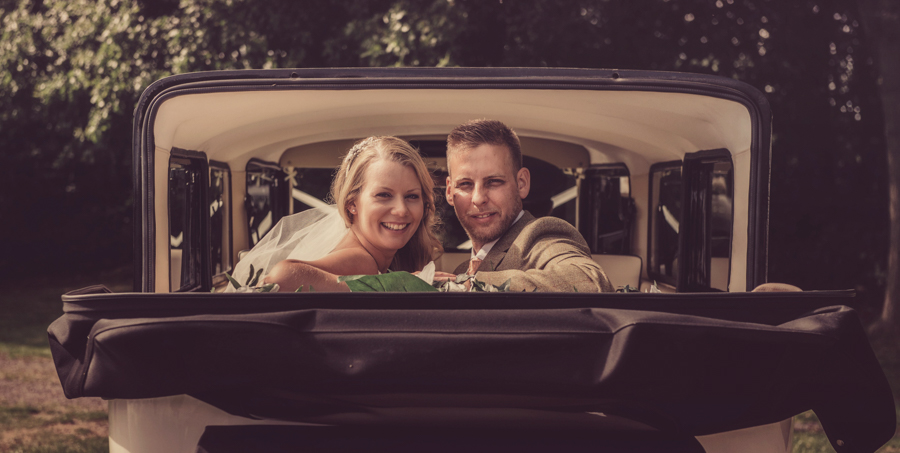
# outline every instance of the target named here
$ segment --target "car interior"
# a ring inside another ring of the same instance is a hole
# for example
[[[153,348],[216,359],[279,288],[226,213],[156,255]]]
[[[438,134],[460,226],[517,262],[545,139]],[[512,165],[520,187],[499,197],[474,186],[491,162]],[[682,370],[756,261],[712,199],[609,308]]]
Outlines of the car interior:
[[[156,208],[155,216],[169,218],[169,233],[157,232],[157,249],[169,252],[157,261],[157,275],[169,276],[161,291],[197,290],[207,271],[214,287],[226,284],[224,275],[281,217],[327,203],[332,173],[354,142],[371,135],[397,135],[419,149],[433,173],[443,227],[440,233],[445,252],[436,262],[438,270],[451,271],[469,256],[470,244],[449,206],[442,201],[446,174],[446,134],[456,125],[479,116],[500,119],[517,131],[522,144],[524,164],[532,172],[532,190],[523,205],[536,216],[553,215],[576,226],[588,242],[594,258],[608,274],[614,287],[648,291],[651,285],[666,293],[681,290],[726,291],[747,290],[741,259],[746,255],[747,212],[733,205],[746,203],[749,174],[750,122],[746,108],[734,102],[679,93],[587,92],[556,90],[398,90],[215,93],[178,96],[161,104],[154,127],[155,166],[169,165],[165,182],[157,172],[157,190],[166,187],[168,204]],[[679,224],[685,219],[699,224],[700,235],[691,239],[699,269],[679,284],[680,241]],[[191,218],[189,198],[205,196],[184,182],[204,180],[210,218]],[[210,224],[194,237],[209,235],[214,256],[204,265],[198,239],[188,240],[185,230]],[[696,201],[684,207],[686,188]]]

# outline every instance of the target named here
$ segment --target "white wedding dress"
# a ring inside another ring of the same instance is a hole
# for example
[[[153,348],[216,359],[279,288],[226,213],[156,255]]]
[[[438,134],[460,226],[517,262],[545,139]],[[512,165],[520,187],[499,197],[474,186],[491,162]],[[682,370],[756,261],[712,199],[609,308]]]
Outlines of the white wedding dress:
[[[346,234],[348,229],[339,213],[334,205],[311,209],[295,214],[283,217],[237,264],[232,274],[233,278],[241,284],[245,284],[250,276],[251,264],[255,273],[260,269],[264,269],[257,284],[258,287],[270,269],[282,260],[289,259],[312,261],[323,257],[332,251]],[[227,285],[226,292],[236,292],[232,285]]]

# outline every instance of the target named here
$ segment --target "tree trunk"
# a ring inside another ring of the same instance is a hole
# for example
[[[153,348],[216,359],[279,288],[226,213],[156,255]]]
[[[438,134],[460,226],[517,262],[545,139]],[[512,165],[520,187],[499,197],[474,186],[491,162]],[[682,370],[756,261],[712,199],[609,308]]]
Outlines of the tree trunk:
[[[859,0],[859,7],[865,32],[872,47],[875,58],[876,71],[879,76],[877,85],[880,95],[884,112],[884,119],[889,181],[890,240],[888,258],[887,286],[881,319],[873,327],[872,332],[896,333],[900,332],[900,274],[900,3],[896,0]]]

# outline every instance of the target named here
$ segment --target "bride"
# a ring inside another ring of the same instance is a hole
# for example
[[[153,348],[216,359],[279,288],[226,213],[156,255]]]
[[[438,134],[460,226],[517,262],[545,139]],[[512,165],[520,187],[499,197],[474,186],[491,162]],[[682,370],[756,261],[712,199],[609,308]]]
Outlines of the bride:
[[[302,285],[321,291],[350,291],[346,284],[337,282],[337,276],[384,273],[390,271],[418,271],[442,253],[442,248],[434,233],[435,225],[434,183],[419,153],[404,140],[394,137],[369,137],[355,144],[345,157],[332,182],[331,197],[335,204],[326,208],[306,211],[283,218],[236,267],[235,274],[239,280],[249,274],[250,265],[268,271],[263,283],[278,283],[281,292],[294,291]]]

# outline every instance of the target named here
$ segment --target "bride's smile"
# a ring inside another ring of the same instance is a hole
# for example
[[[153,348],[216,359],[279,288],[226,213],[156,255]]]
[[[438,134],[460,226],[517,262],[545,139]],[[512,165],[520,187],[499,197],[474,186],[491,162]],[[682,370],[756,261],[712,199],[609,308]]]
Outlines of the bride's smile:
[[[382,223],[383,226],[393,231],[398,231],[402,232],[411,224],[407,223]]]
[[[364,182],[357,199],[350,205],[352,211],[356,210],[351,227],[364,247],[380,261],[376,255],[391,256],[408,242],[420,224],[424,214],[424,207],[421,184],[415,172],[411,167],[395,162],[379,160],[370,165],[366,170],[363,178]]]

